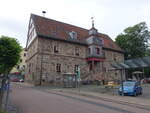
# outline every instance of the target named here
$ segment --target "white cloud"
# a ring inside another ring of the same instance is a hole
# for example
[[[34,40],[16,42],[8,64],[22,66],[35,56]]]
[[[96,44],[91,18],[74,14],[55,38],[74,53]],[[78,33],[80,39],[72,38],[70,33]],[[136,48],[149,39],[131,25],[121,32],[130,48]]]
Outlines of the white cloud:
[[[6,35],[18,38],[18,39],[25,48],[25,46],[26,38],[29,19],[31,13],[34,13],[40,15],[42,10],[46,10],[46,17],[61,21],[78,26],[85,28],[90,29],[91,25],[91,21],[90,19],[93,15],[95,19],[95,25],[99,32],[105,33],[109,35],[113,39],[126,28],[126,27],[131,26],[140,22],[145,21],[148,25],[150,28],[150,13],[147,11],[150,11],[150,1],[148,0],[44,0],[40,1],[36,0],[4,0],[0,2],[1,3],[0,12],[0,35]]]

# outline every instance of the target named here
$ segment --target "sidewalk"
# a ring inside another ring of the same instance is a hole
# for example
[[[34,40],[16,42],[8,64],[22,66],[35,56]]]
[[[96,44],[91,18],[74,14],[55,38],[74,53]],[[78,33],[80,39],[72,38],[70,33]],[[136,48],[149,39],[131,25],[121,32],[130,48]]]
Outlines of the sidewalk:
[[[79,93],[79,90],[65,89],[45,89],[48,91],[55,93],[61,93],[74,94],[78,95],[85,96],[92,98],[102,99],[102,100],[115,102],[119,103],[132,104],[132,105],[134,104],[136,106],[142,106],[150,109],[150,100],[148,99],[139,98],[138,96],[136,97],[128,96],[112,95],[108,94],[104,93],[106,94],[93,92],[81,91],[81,89]]]

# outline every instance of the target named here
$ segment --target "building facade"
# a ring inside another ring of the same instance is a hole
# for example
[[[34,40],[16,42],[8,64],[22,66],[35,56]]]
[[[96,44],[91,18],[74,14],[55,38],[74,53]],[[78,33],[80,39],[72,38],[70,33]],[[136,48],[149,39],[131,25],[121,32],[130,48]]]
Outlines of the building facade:
[[[26,47],[27,51],[27,57],[26,62],[27,66],[26,71],[26,80],[36,85],[40,84],[43,82],[49,82],[47,83],[56,82],[62,82],[62,77],[64,73],[76,73],[77,69],[80,68],[81,74],[81,80],[103,80],[107,81],[112,80],[120,80],[120,75],[118,71],[109,71],[112,62],[121,62],[124,60],[124,56],[123,52],[120,47],[117,46],[110,38],[110,37],[97,31],[94,26],[94,23],[92,23],[92,28],[89,30],[68,24],[54,20],[43,17],[37,15],[31,14],[28,30],[27,43]]]
[[[12,69],[10,73],[18,73],[18,72],[24,75],[25,74],[26,62],[26,57],[27,51],[24,49],[23,49],[20,55],[21,57],[19,63]]]

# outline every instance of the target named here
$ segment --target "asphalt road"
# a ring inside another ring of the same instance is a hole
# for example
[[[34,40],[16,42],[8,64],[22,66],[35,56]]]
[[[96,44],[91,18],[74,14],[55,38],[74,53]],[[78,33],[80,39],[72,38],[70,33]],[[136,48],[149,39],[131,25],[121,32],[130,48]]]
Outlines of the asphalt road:
[[[10,94],[11,102],[16,106],[24,113],[107,113],[105,112],[110,113],[108,112],[115,113],[150,113],[150,111],[146,109],[138,108],[133,106],[122,104],[111,102],[105,101],[103,100],[90,98],[82,96],[79,96],[71,94],[67,94],[59,93],[57,94],[46,91],[38,90],[30,86],[26,86],[19,84],[13,84],[12,92]]]
[[[150,99],[150,84],[149,86],[145,87],[147,86],[143,87],[143,95],[139,96],[141,97],[139,98]]]

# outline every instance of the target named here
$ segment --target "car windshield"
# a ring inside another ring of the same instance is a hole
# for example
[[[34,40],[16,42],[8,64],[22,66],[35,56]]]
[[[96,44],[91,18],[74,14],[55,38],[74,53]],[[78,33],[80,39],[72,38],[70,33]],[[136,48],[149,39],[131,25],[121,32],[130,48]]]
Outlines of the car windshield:
[[[135,84],[135,82],[123,82],[123,85],[126,86],[134,86]]]
[[[23,76],[19,75],[12,74],[11,76],[10,74],[10,79],[22,79],[22,77]]]

